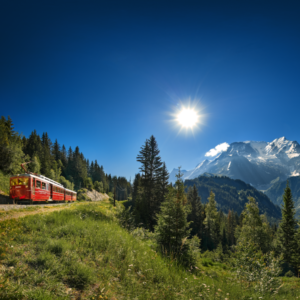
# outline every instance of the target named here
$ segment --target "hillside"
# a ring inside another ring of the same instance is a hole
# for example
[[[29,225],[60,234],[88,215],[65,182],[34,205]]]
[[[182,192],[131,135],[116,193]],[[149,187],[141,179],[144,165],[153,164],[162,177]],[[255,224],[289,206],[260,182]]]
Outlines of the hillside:
[[[216,197],[215,197],[218,204],[218,209],[220,209],[226,213],[230,210],[235,210],[239,215],[243,210],[245,205],[248,201],[248,196],[254,197],[258,203],[258,205],[261,214],[266,213],[270,221],[273,220],[277,220],[281,218],[281,212],[279,207],[273,204],[267,196],[263,193],[257,190],[252,186],[240,180],[234,180],[224,176],[213,176],[210,175],[206,176],[200,176],[197,178],[190,180],[185,180],[185,187],[191,187],[195,184],[197,188],[199,194],[203,203],[206,203],[208,197],[211,190],[215,193]]]
[[[235,280],[236,269],[231,268],[229,264],[214,261],[206,257],[198,258],[196,264],[189,269],[183,268],[174,261],[162,256],[159,252],[151,235],[141,229],[137,229],[130,233],[120,226],[116,217],[115,209],[106,200],[94,203],[76,203],[60,211],[47,214],[39,214],[16,220],[8,220],[0,223],[0,299],[7,299],[125,299],[163,299],[167,300],[180,299],[258,299],[262,295],[255,291],[251,286]],[[299,286],[300,280],[294,277],[290,279],[284,278],[280,279],[282,285],[275,299],[295,300]],[[274,299],[273,293],[265,292],[263,299]]]
[[[286,186],[287,181],[281,181],[273,184],[265,193],[271,200],[273,203],[279,206],[283,203],[283,196],[284,190]],[[296,213],[297,216],[300,216],[300,176],[296,176],[288,178],[289,184],[290,187],[292,192],[294,203],[295,203]]]

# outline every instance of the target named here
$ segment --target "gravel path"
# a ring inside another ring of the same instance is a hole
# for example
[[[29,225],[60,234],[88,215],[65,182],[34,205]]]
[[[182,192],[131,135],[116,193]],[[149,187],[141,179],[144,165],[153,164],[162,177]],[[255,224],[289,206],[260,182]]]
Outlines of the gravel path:
[[[9,212],[8,215],[0,216],[0,222],[3,221],[10,219],[15,219],[27,216],[28,215],[41,214],[48,213],[61,210],[66,209],[71,207],[71,204],[66,204],[50,205],[45,204],[41,205],[35,205],[40,207],[39,208],[38,210],[30,211],[18,211],[18,209],[23,209],[21,208],[36,206],[34,205],[1,205],[0,208],[1,211],[2,206],[7,206],[12,207],[10,206],[15,206],[17,207],[14,211],[11,207],[12,212]],[[45,206],[50,206],[48,207]]]
[[[20,204],[22,205],[6,204],[0,204],[0,211],[3,210],[5,211],[17,209],[23,209],[25,208],[38,206],[39,207],[54,206],[71,205],[68,203],[50,203],[46,204],[37,204],[29,205]]]

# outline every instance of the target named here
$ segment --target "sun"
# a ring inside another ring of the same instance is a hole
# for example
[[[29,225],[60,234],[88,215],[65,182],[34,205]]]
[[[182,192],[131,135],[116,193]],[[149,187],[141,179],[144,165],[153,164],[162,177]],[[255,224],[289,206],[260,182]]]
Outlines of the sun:
[[[182,127],[191,129],[195,127],[199,122],[199,120],[200,116],[198,115],[197,111],[192,108],[188,108],[182,107],[180,111],[178,112],[176,120]]]

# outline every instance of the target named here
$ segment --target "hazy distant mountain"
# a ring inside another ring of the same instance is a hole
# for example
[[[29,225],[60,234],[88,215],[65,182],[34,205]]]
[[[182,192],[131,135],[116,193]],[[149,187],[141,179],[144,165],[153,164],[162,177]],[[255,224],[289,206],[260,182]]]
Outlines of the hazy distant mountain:
[[[184,171],[183,179],[193,179],[206,172],[216,174],[221,174],[229,177],[233,179],[240,179],[262,190],[266,190],[272,185],[274,180],[278,180],[282,181],[291,176],[296,176],[300,174],[300,145],[295,141],[288,141],[284,136],[269,143],[265,142],[245,141],[247,142],[235,142],[229,145],[226,151],[221,152],[217,157],[212,160],[205,160],[197,165],[194,170]],[[176,170],[174,169],[170,174],[170,181],[175,183],[175,178]]]
[[[283,202],[283,198],[284,190],[286,186],[286,180],[284,181],[278,181],[273,184],[265,193],[271,200],[274,204],[281,206]],[[300,176],[296,176],[288,178],[290,187],[292,192],[293,198],[295,204],[296,212],[297,215],[300,216]]]
[[[240,214],[243,210],[245,205],[248,201],[248,197],[251,196],[255,198],[260,210],[260,214],[267,214],[269,221],[278,221],[281,217],[281,211],[279,207],[275,205],[267,196],[250,185],[240,180],[234,180],[224,176],[215,176],[206,173],[206,176],[200,176],[194,179],[185,181],[185,185],[187,188],[195,184],[201,199],[202,203],[207,203],[207,199],[211,190],[215,193],[215,198],[218,205],[218,209],[220,209],[227,214],[229,210],[233,210]]]

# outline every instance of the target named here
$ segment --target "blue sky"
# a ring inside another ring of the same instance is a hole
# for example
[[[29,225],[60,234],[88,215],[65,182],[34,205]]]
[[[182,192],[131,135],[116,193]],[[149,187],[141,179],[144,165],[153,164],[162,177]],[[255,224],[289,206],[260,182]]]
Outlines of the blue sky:
[[[170,172],[175,166],[190,169],[203,160],[205,153],[220,143],[250,140],[270,141],[281,136],[300,142],[299,120],[300,100],[299,84],[300,74],[299,1],[130,1],[25,1],[3,0],[0,5],[0,89],[1,115],[10,115],[14,122],[15,128],[27,137],[34,128],[40,134],[47,131],[53,142],[57,138],[60,144],[74,149],[77,145],[86,157],[103,165],[106,172],[114,175],[132,177],[139,171],[136,157],[142,145],[152,134],[156,137],[162,158]],[[198,131],[181,133],[171,120],[177,105],[188,103],[189,99],[200,109],[205,118]]]

